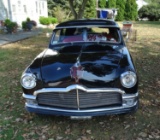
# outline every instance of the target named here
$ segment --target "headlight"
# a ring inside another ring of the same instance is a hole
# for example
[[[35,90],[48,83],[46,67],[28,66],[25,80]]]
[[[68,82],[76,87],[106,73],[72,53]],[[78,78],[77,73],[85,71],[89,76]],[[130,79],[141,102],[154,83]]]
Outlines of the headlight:
[[[121,73],[121,77],[120,80],[121,78],[121,83],[124,87],[129,88],[133,87],[136,83],[137,82],[137,78],[135,73],[131,71],[128,71],[126,72],[122,74]]]
[[[21,85],[25,88],[27,89],[31,89],[35,87],[36,85],[36,79],[35,75],[31,74],[26,74],[22,75],[21,81]]]

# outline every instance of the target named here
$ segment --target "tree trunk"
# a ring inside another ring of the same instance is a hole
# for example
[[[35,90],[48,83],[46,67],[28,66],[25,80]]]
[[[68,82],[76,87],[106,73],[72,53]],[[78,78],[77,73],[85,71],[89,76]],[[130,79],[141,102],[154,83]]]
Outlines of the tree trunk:
[[[77,13],[75,10],[74,5],[74,3],[73,5],[74,0],[69,0],[69,3],[71,11],[74,17],[74,19],[81,19],[83,17],[84,11],[87,1],[88,0],[83,0],[81,5]]]

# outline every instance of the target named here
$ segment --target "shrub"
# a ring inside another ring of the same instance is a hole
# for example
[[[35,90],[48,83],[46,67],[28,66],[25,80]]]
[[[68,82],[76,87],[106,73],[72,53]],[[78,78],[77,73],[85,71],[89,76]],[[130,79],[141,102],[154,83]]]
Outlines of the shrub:
[[[7,26],[12,22],[8,19],[7,18],[4,22],[4,25]]]
[[[18,26],[16,22],[13,22],[8,19],[6,19],[4,23],[4,24],[6,28],[8,33],[16,32],[17,30],[17,28]]]
[[[57,18],[51,17],[40,17],[40,19],[39,20],[42,25],[47,25],[57,23],[58,19],[57,21]]]
[[[45,17],[43,17],[41,16],[39,20],[42,25],[49,25],[51,22],[49,18]]]
[[[26,21],[22,21],[22,29],[25,30],[27,29],[27,22]]]
[[[22,21],[22,29],[25,30],[31,30],[33,26],[37,26],[37,25],[36,21],[32,20],[31,21],[29,17],[25,20],[27,21]]]
[[[10,25],[11,28],[15,28],[16,27],[17,29],[18,26],[16,22],[11,22]]]
[[[26,20],[28,22],[30,22],[30,18],[28,16]]]
[[[49,17],[50,22],[53,24],[57,23],[58,22],[57,18],[51,17]]]

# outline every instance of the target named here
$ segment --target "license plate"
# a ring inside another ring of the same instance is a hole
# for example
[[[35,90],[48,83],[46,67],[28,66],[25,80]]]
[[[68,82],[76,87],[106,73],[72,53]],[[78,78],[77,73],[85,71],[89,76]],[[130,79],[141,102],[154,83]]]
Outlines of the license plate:
[[[75,120],[87,119],[91,119],[93,117],[91,116],[70,116],[70,119]]]

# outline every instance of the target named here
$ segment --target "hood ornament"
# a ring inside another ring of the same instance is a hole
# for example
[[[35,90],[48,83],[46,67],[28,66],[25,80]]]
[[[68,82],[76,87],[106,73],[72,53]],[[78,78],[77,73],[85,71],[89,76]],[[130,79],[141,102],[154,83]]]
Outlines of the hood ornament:
[[[84,70],[83,72],[84,66],[83,68],[78,60],[70,69],[70,72],[71,78],[74,78],[76,83],[78,83],[80,78],[84,77],[83,76],[83,74]]]

